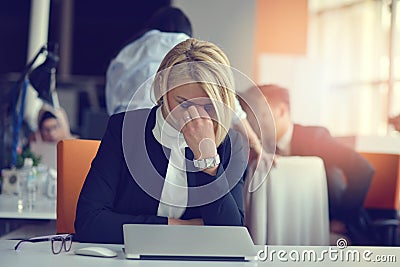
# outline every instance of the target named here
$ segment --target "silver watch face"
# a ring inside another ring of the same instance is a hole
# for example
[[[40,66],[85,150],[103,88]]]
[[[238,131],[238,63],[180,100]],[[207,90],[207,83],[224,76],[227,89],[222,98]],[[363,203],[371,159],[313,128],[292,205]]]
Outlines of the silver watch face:
[[[220,163],[220,159],[218,153],[215,157],[209,158],[204,159],[194,160],[194,165],[195,167],[200,169],[211,168],[216,166]]]

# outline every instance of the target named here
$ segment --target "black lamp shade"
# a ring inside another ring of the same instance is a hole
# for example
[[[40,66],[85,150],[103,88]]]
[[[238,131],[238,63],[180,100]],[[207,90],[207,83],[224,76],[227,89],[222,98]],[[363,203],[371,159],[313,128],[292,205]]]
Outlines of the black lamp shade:
[[[38,93],[40,98],[52,104],[52,90],[55,90],[55,88],[52,88],[52,82],[53,76],[52,78],[53,73],[55,74],[56,67],[59,60],[59,58],[56,54],[49,52],[47,55],[46,60],[29,74],[29,79],[30,83]]]

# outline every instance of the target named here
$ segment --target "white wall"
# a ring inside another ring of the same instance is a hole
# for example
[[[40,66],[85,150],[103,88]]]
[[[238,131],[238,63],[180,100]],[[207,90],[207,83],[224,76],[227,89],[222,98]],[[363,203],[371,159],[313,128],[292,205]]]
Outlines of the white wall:
[[[318,43],[313,33],[320,26],[314,21],[309,19],[307,38],[307,51],[305,55],[263,53],[258,59],[258,83],[263,84],[274,83],[287,88],[290,93],[292,121],[306,125],[316,125],[327,126],[332,133],[336,130],[328,125],[327,121],[327,109],[326,104],[330,97],[327,85],[327,74],[325,66],[321,62],[318,57],[311,56],[311,52],[316,50]],[[342,117],[346,114],[340,114]]]
[[[255,0],[172,0],[173,5],[181,9],[188,16],[192,23],[194,37],[200,39],[213,42],[217,45],[227,54],[232,66],[252,78],[254,78],[254,69],[255,13]]]
[[[322,65],[306,56],[267,54],[261,55],[258,61],[259,65],[259,78],[258,82],[261,84],[277,84],[288,89],[290,93],[292,121],[306,125],[322,125],[326,127],[324,119],[326,115],[325,113],[324,104],[326,100],[327,92],[325,72]]]

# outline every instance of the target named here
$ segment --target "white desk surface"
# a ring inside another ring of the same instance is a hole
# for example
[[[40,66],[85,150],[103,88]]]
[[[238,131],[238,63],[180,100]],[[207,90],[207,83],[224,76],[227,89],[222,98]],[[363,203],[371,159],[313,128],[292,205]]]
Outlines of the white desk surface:
[[[355,143],[355,149],[360,152],[380,153],[389,154],[395,154],[400,155],[400,135],[394,135],[392,136],[356,136]]]
[[[38,197],[37,202],[32,210],[23,209],[22,211],[18,211],[17,200],[18,200],[17,196],[13,195],[8,195],[0,194],[0,218],[15,219],[45,219],[56,220],[56,199],[50,199],[44,196]]]
[[[122,250],[122,245],[112,245],[92,244],[74,243],[70,252],[63,252],[58,255],[53,255],[51,251],[50,242],[32,243],[23,243],[17,252],[13,249],[17,241],[13,240],[0,240],[0,252],[1,266],[24,267],[36,266],[45,267],[49,266],[68,267],[82,266],[89,267],[93,266],[97,267],[108,266],[161,266],[165,267],[174,266],[266,266],[280,266],[294,263],[293,261],[283,262],[278,260],[276,252],[274,260],[247,262],[226,262],[204,261],[169,261],[137,260],[125,260]],[[373,248],[365,247],[348,247],[343,250],[335,247],[331,247],[337,251],[356,250],[363,254],[367,249],[372,251],[371,259],[378,255],[394,255],[397,262],[388,262],[378,264],[378,266],[398,266],[400,259],[400,248],[377,247]],[[105,246],[118,252],[117,258],[103,258],[75,255],[72,251],[77,248],[88,246]],[[366,263],[362,258],[359,262],[334,261],[329,260],[328,256],[326,255],[325,261],[321,262],[296,262],[294,266],[372,266],[377,263]],[[299,247],[277,246],[268,246],[269,253],[273,250],[277,251],[282,250],[287,252],[286,258],[294,250],[301,252],[307,250],[313,250],[319,253],[325,249],[330,249],[327,247]],[[264,246],[257,246],[257,248],[264,249]]]

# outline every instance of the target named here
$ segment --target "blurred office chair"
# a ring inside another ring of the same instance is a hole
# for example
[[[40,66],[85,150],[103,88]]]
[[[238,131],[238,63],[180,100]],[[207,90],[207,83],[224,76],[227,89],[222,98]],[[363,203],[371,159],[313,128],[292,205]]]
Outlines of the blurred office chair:
[[[91,163],[96,154],[101,141],[91,140],[73,139],[75,140],[62,140],[57,145],[57,217],[56,221],[57,233],[75,233],[74,224],[77,201],[82,187],[91,165]]]
[[[398,214],[400,206],[400,155],[396,154],[374,153],[370,153],[362,152],[361,154],[373,165],[375,172],[372,182],[364,203],[364,206],[372,219],[371,225],[376,229],[376,238],[380,245],[396,245],[398,241],[398,234],[399,218]]]
[[[244,196],[245,202],[245,223],[249,230],[255,244],[264,245],[329,245],[329,229],[328,196],[325,168],[322,159],[315,157],[280,157],[276,159],[276,167],[272,167],[270,172],[268,178],[262,181],[263,175],[267,171],[261,167],[260,172],[256,171],[253,176],[254,181],[250,183],[254,169],[253,165],[249,170],[249,175],[246,179]]]

